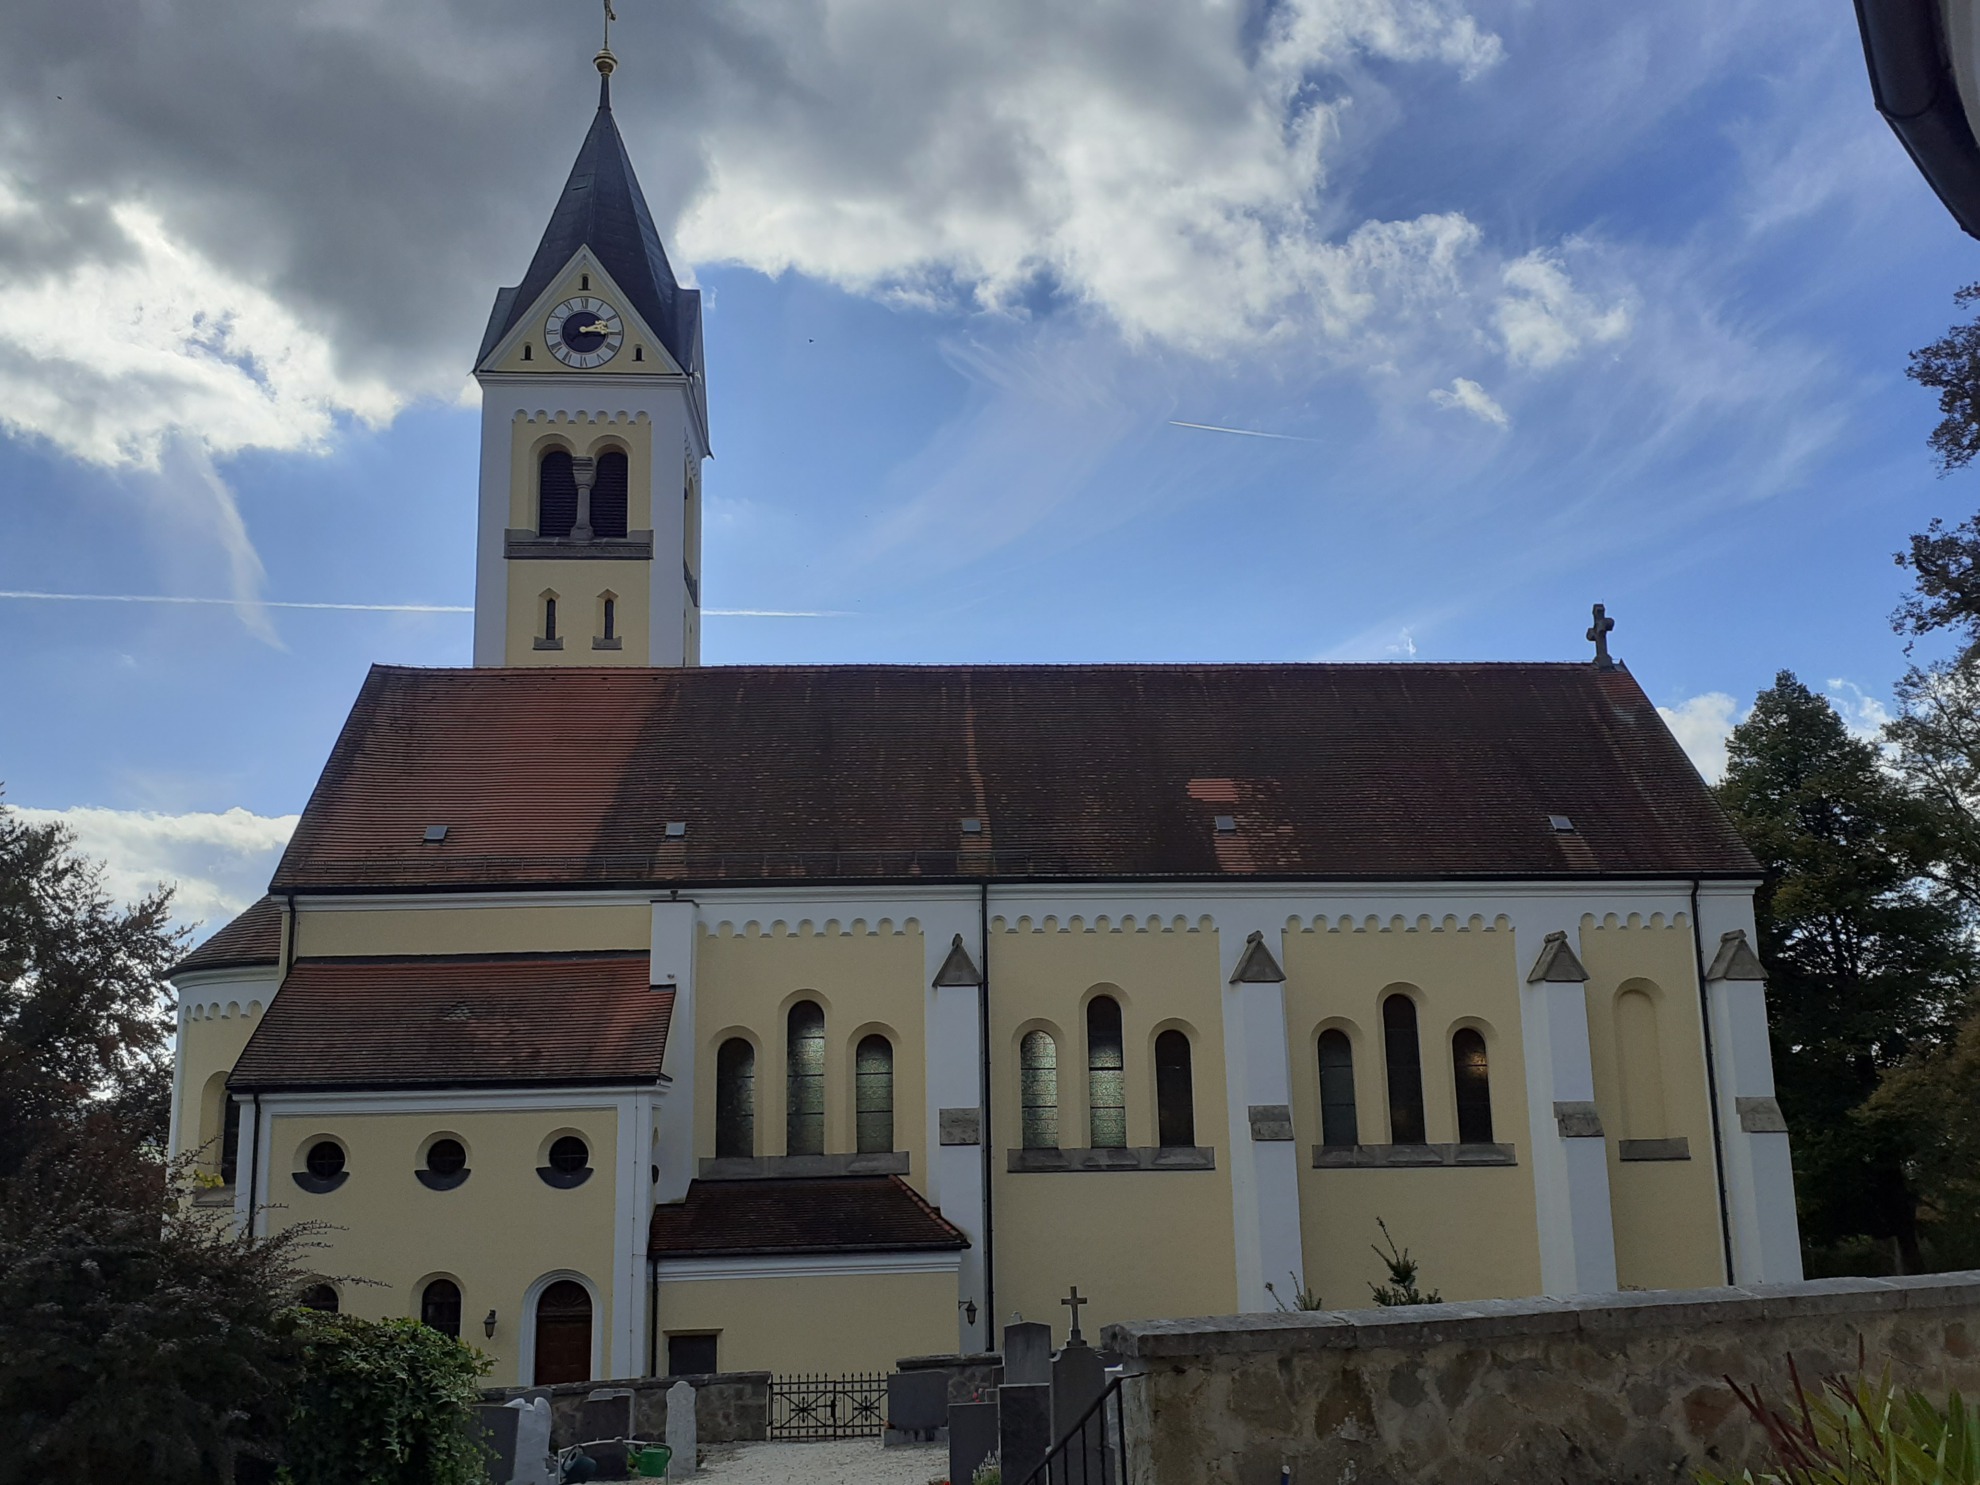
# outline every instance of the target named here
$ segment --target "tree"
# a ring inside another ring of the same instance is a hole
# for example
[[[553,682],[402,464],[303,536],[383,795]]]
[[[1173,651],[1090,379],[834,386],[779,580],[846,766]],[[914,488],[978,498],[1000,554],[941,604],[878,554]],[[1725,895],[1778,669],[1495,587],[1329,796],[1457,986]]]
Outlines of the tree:
[[[1952,327],[1941,339],[1911,352],[1907,377],[1938,392],[1942,418],[1928,438],[1943,473],[1967,466],[1980,452],[1980,320]],[[1956,307],[1965,308],[1980,300],[1980,283],[1959,289],[1954,296]]]
[[[14,1173],[34,1150],[78,1140],[109,1140],[124,1145],[134,1158],[163,1158],[169,1109],[171,1016],[161,977],[182,950],[184,934],[170,927],[171,891],[163,886],[129,909],[117,909],[103,889],[101,866],[75,852],[72,834],[60,825],[30,825],[0,802],[0,1178]]]
[[[479,1400],[479,1380],[491,1364],[479,1351],[410,1318],[375,1323],[348,1316],[307,1313],[297,1317],[301,1374],[286,1440],[287,1471],[294,1485],[479,1485],[488,1475],[473,1408]]]
[[[1863,1111],[1864,1118],[1889,1130],[1910,1149],[1911,1174],[1946,1249],[1940,1256],[1959,1267],[1980,1263],[1980,1010],[1969,1016],[1952,1042],[1920,1049],[1887,1075]]]
[[[1852,736],[1829,703],[1784,670],[1730,737],[1721,800],[1770,876],[1755,901],[1762,952],[1771,977],[1769,1009],[1779,1096],[1791,1129],[1804,1239],[1819,1246],[1864,1235],[1891,1241],[1906,1272],[1920,1268],[1919,1201],[1901,1134],[1890,1126],[1851,1117],[1875,1091],[1880,1074],[1944,1032],[1961,1002],[1974,964],[1960,906],[1921,869],[1920,843],[1931,838],[1927,813],[1881,765],[1875,746]]]

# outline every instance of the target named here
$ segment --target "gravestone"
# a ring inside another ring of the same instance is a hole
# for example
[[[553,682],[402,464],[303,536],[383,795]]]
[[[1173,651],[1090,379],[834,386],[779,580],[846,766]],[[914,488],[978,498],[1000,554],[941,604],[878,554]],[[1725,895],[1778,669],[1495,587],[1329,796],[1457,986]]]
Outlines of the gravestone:
[[[1008,1380],[999,1391],[999,1412],[998,1429],[1002,1479],[1021,1485],[1044,1460],[1052,1445],[1052,1388],[1049,1382],[1011,1384]]]
[[[968,1485],[979,1465],[999,1448],[999,1403],[993,1400],[951,1403],[948,1410],[950,1481],[954,1485]]]
[[[504,1407],[516,1413],[513,1472],[507,1479],[514,1485],[555,1485],[556,1472],[551,1456],[552,1415],[547,1396],[511,1399]]]
[[[1052,1330],[1050,1326],[1044,1323],[1019,1321],[1007,1326],[1004,1332],[1004,1384],[1050,1384]]]
[[[630,1388],[605,1388],[586,1394],[580,1412],[579,1441],[598,1466],[595,1478],[603,1481],[628,1478],[629,1450],[623,1441],[631,1436],[634,1394]]]
[[[939,1370],[897,1371],[889,1375],[886,1427],[882,1446],[942,1441],[947,1424],[949,1373]]]
[[[488,1451],[487,1472],[493,1485],[509,1485],[516,1478],[519,1411],[508,1405],[478,1404],[475,1411],[482,1443]]]
[[[1052,1435],[1055,1443],[1079,1423],[1105,1391],[1107,1381],[1103,1357],[1076,1334],[1054,1358],[1052,1372]],[[1097,1415],[1088,1420],[1080,1438],[1069,1447],[1065,1461],[1071,1479],[1098,1485],[1105,1477],[1105,1417]],[[1075,1457],[1084,1456],[1083,1467]]]
[[[672,1456],[667,1477],[670,1481],[688,1478],[698,1473],[698,1457],[696,1399],[695,1388],[684,1380],[675,1383],[667,1392],[666,1442]]]

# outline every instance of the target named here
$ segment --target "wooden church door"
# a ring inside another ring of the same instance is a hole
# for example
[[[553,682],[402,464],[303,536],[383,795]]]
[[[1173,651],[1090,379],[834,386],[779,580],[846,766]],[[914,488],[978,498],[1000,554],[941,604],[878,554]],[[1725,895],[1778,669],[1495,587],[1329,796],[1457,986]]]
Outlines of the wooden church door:
[[[581,1285],[568,1279],[550,1284],[539,1297],[536,1309],[534,1383],[543,1385],[590,1380],[592,1348],[592,1307],[589,1295]]]

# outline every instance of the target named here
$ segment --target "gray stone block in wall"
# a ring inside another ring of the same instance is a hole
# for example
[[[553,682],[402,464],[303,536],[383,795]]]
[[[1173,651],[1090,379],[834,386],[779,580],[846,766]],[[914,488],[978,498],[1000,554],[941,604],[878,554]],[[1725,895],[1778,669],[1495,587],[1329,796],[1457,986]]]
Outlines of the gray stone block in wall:
[[[1019,1321],[1007,1326],[1004,1333],[1004,1385],[1049,1385],[1051,1379],[1052,1329],[1045,1323]]]
[[[698,1441],[696,1393],[692,1384],[683,1380],[675,1383],[667,1392],[666,1443],[672,1455],[668,1473],[668,1480],[686,1479],[698,1473]]]
[[[580,1413],[579,1442],[586,1446],[585,1452],[597,1463],[596,1478],[603,1480],[627,1478],[629,1451],[623,1442],[600,1442],[626,1439],[632,1435],[634,1392],[628,1388],[600,1388],[585,1395]]]
[[[975,1146],[981,1142],[981,1114],[978,1108],[941,1108],[938,1115],[939,1143],[945,1146]]]
[[[999,1448],[999,1403],[994,1399],[951,1404],[948,1412],[950,1481],[955,1485],[968,1485],[979,1465]]]

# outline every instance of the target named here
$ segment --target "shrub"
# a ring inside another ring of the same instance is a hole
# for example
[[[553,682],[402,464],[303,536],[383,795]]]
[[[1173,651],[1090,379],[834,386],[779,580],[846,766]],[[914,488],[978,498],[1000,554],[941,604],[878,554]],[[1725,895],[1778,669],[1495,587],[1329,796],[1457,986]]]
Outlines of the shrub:
[[[1967,1409],[1958,1391],[1951,1392],[1942,1407],[1920,1392],[1894,1390],[1888,1372],[1873,1382],[1859,1369],[1853,1377],[1832,1376],[1811,1396],[1789,1358],[1794,1399],[1782,1408],[1726,1379],[1765,1433],[1774,1466],[1758,1476],[1748,1469],[1734,1483],[1704,1472],[1696,1476],[1700,1485],[1980,1485],[1980,1419]]]
[[[305,1311],[296,1314],[301,1379],[285,1440],[285,1478],[294,1485],[484,1485],[484,1450],[474,1431],[473,1405],[478,1399],[478,1381],[490,1364],[479,1352],[414,1320],[373,1321]]]

